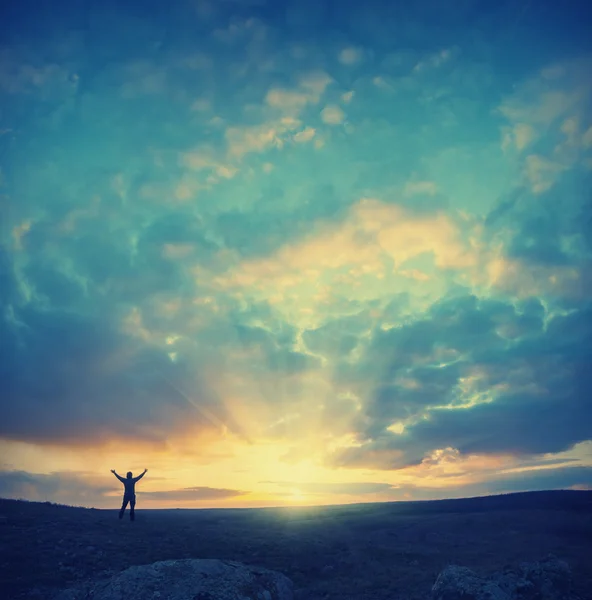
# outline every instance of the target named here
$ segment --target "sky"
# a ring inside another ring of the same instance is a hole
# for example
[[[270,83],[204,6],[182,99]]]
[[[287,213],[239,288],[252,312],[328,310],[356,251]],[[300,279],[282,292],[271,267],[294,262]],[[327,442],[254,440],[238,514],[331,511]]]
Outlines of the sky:
[[[521,0],[381,2],[291,0],[61,1],[26,0],[1,7],[0,83],[0,496],[117,509],[123,488],[110,472],[149,471],[137,486],[138,508],[295,506],[461,497],[542,489],[592,489],[592,42],[587,36],[592,10],[590,3]]]

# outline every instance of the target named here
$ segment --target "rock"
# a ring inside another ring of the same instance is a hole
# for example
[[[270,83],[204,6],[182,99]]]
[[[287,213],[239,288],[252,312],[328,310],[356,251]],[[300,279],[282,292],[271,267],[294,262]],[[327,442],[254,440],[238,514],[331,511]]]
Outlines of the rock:
[[[185,559],[157,562],[152,564],[131,567],[105,580],[91,581],[62,591],[52,600],[136,600],[164,598],[168,600],[293,600],[293,584],[287,577],[280,573],[261,568],[247,566],[237,562],[211,559]]]
[[[486,579],[479,577],[470,569],[453,565],[445,568],[438,577],[432,589],[432,600],[487,600],[577,600],[572,594],[571,575],[568,564],[550,555],[542,561],[531,563],[521,563],[517,568],[507,568]]]
[[[494,576],[498,585],[509,594],[511,598],[520,598],[520,600],[569,600],[573,599],[572,590],[572,578],[568,564],[551,555],[543,560],[532,563],[522,563],[516,568],[509,568]]]
[[[510,597],[497,585],[477,576],[474,572],[467,568],[462,566],[450,565],[443,570],[439,575],[432,589],[432,600],[510,600]]]

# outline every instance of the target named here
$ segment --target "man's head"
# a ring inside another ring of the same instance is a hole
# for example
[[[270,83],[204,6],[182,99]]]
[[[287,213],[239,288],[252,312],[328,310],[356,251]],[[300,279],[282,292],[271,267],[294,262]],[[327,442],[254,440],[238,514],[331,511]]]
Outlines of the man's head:
[[[132,478],[132,472],[127,472],[127,477],[128,479]]]

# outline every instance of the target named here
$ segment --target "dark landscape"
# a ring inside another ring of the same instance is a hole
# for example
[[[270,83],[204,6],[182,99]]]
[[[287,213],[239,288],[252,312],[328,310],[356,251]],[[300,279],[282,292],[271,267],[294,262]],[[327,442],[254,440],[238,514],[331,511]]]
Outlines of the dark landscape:
[[[465,566],[484,576],[515,563],[540,560],[550,553],[569,564],[573,575],[575,593],[583,600],[592,600],[592,491],[547,491],[454,500],[347,505],[319,508],[152,510],[138,510],[135,522],[117,519],[117,510],[89,509],[18,500],[0,499],[0,595],[6,600],[51,598],[58,590],[84,580],[112,575],[126,568],[170,559],[209,558],[233,560],[282,572],[293,580],[298,600],[426,599],[438,574],[450,563]]]

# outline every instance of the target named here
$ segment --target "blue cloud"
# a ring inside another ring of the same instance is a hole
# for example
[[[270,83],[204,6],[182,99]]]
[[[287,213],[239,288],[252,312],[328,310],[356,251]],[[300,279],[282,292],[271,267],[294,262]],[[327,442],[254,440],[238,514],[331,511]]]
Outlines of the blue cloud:
[[[144,439],[157,443],[164,442],[172,428],[177,430],[184,419],[206,428],[211,426],[170,384],[169,380],[182,381],[187,377],[184,365],[173,365],[164,352],[139,345],[117,331],[108,315],[95,319],[61,311],[24,309],[18,312],[17,321],[11,325],[4,323],[3,335],[5,356],[11,359],[3,376],[5,395],[4,417],[0,433],[5,438],[55,443],[59,442],[83,445],[91,441],[101,443],[113,438]],[[201,403],[205,405],[216,400],[203,389],[199,394]],[[194,394],[198,383],[193,371],[191,377]]]
[[[0,471],[0,496],[4,498],[25,499],[43,501],[67,502],[76,505],[90,505],[95,506],[101,503],[112,488],[106,481],[98,482],[90,480],[88,475],[74,472],[59,472],[48,474],[41,474],[14,470],[16,471]]]
[[[360,434],[367,444],[344,452],[338,462],[393,469],[393,451],[402,451],[411,462],[419,462],[427,449],[454,447],[465,453],[512,453],[519,456],[563,451],[590,437],[590,409],[585,399],[590,380],[582,358],[590,353],[592,346],[589,308],[552,319],[544,332],[540,327],[540,316],[536,320],[535,335],[521,337],[510,345],[492,329],[495,321],[481,318],[500,310],[499,302],[486,304],[479,319],[489,325],[472,344],[465,346],[466,334],[472,335],[474,318],[466,318],[474,312],[474,298],[464,298],[453,304],[453,311],[434,309],[439,319],[424,323],[423,337],[431,343],[409,348],[405,330],[378,347],[382,359],[388,358],[384,366],[384,382],[376,387],[365,408],[365,418],[360,420]],[[490,394],[499,386],[503,387],[489,401],[466,408],[460,377],[470,378],[477,368],[478,375],[471,395]],[[434,364],[433,349],[436,344],[460,354],[455,362],[442,366]],[[385,429],[393,421],[424,415],[428,418],[410,422],[404,434],[391,433]],[[525,306],[540,314],[540,303],[532,301]],[[396,376],[401,373],[414,383],[411,389]],[[413,350],[417,352],[414,359],[422,365],[414,367],[410,357]],[[366,360],[376,365],[378,351]],[[426,360],[433,364],[424,367]]]

